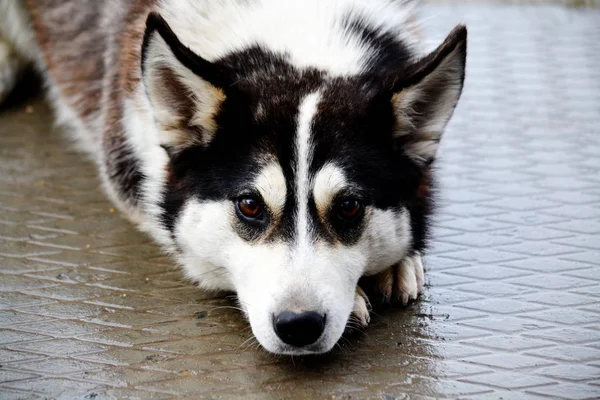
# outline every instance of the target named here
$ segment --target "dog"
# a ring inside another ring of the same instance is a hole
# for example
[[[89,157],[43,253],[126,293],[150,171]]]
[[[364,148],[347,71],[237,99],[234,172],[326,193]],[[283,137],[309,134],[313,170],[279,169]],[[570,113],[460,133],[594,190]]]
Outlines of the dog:
[[[377,297],[404,304],[417,298],[424,286],[423,254],[426,248],[429,219],[434,207],[434,161],[440,139],[460,97],[465,77],[467,29],[459,24],[433,52],[424,53],[413,1],[403,0],[26,0],[0,0],[0,99],[8,94],[25,66],[32,64],[43,76],[56,117],[97,166],[104,189],[115,205],[177,260],[186,276],[207,290],[234,291],[258,341],[268,352],[293,355],[323,353],[332,350],[351,320],[365,327],[369,322],[370,302],[358,282],[369,275]]]

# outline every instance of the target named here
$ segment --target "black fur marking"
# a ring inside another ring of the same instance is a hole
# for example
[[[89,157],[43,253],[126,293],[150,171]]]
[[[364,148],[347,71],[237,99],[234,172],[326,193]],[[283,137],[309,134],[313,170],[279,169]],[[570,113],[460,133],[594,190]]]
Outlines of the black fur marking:
[[[165,20],[158,13],[150,13],[146,22],[146,30],[144,35],[141,54],[142,64],[142,73],[144,73],[145,63],[147,56],[148,47],[153,33],[156,30],[165,41],[175,57],[187,68],[194,73],[216,87],[221,88],[225,88],[233,83],[231,71],[220,66],[207,61],[193,52],[187,47],[181,43]]]
[[[415,198],[421,177],[421,170],[411,159],[401,153],[394,151],[392,136],[395,122],[390,97],[367,78],[358,78],[337,79],[329,84],[322,97],[314,124],[314,156],[310,171],[314,174],[328,162],[332,161],[344,170],[347,179],[363,191],[362,201],[369,206],[381,209],[398,210],[402,207],[407,207],[411,213],[416,212],[412,205],[418,202]],[[362,233],[362,229],[345,230],[337,223],[336,235],[338,240],[348,245],[355,243]]]
[[[323,83],[323,74],[316,70],[298,70],[290,65],[284,56],[266,51],[259,47],[253,47],[242,52],[233,54],[215,63],[219,69],[232,71],[236,83],[225,89],[227,95],[216,118],[218,129],[213,140],[205,147],[194,146],[183,150],[172,158],[171,167],[172,177],[167,186],[163,203],[163,221],[166,227],[172,231],[181,207],[190,193],[197,198],[208,200],[231,200],[234,213],[234,199],[248,189],[248,184],[254,180],[263,166],[258,160],[271,157],[280,164],[287,182],[294,182],[296,121],[299,105],[304,96],[316,90]],[[291,240],[294,235],[294,215],[297,208],[293,183],[287,186],[287,197],[282,219],[278,223],[276,237]],[[259,229],[240,222],[235,224],[237,231],[244,238],[252,240],[267,232],[267,228]],[[257,119],[255,113],[259,103],[264,117]]]
[[[349,13],[343,20],[343,25],[348,32],[359,37],[362,43],[367,45],[374,50],[374,55],[369,59],[368,68],[369,69],[363,73],[381,76],[396,70],[401,66],[405,65],[413,55],[409,49],[405,44],[398,40],[398,34],[381,30],[369,25],[366,20]]]
[[[282,216],[274,230],[261,226],[250,226],[239,219],[233,223],[239,235],[246,240],[294,240],[297,208],[295,188],[297,164],[295,146],[299,106],[305,96],[318,90],[322,95],[312,124],[313,158],[309,171],[312,177],[329,161],[343,169],[349,181],[353,183],[366,206],[397,211],[406,208],[410,212],[414,251],[423,251],[427,236],[428,217],[432,210],[433,182],[429,166],[419,165],[394,146],[393,131],[396,123],[391,98],[394,93],[417,82],[434,69],[429,64],[439,64],[441,56],[433,56],[407,67],[408,49],[400,43],[395,43],[391,34],[371,30],[360,21],[347,20],[347,27],[376,49],[377,57],[372,62],[372,69],[364,75],[344,78],[332,78],[317,69],[297,69],[288,62],[286,55],[273,53],[257,46],[230,55],[211,64],[208,75],[205,69],[197,73],[202,77],[225,76],[233,82],[224,88],[227,95],[215,120],[218,128],[213,140],[206,146],[190,146],[173,155],[170,164],[170,172],[163,203],[163,223],[172,232],[182,206],[190,196],[202,201],[231,201],[231,216],[235,219],[235,201],[248,187],[269,159],[276,160],[281,166],[287,185],[287,197]],[[361,237],[364,226],[361,222],[351,226],[336,222],[333,215],[319,216],[312,195],[308,204],[313,234],[322,239],[352,245]],[[161,35],[169,37],[171,48],[194,70],[198,64],[183,45],[156,18],[148,24],[162,27]],[[456,39],[454,47],[447,45],[437,54],[449,54],[460,42]],[[460,39],[463,35],[459,30],[455,36]]]

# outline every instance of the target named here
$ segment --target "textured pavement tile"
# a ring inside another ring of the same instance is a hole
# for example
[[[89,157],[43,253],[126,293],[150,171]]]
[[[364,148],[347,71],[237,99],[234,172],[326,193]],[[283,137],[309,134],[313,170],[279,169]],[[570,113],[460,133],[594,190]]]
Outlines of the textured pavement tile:
[[[163,393],[149,392],[140,390],[130,389],[110,389],[112,390],[99,391],[95,391],[91,392],[97,396],[91,396],[88,393],[88,398],[92,398],[100,400],[160,400],[172,398],[172,396]]]
[[[538,257],[528,259],[502,263],[502,265],[518,268],[528,271],[537,271],[545,273],[551,273],[553,272],[560,273],[564,272],[590,268],[593,264],[561,259],[554,257]]]
[[[282,398],[286,396],[292,398],[295,396],[302,399],[308,399],[320,396],[331,398],[334,396],[337,398],[351,397],[360,397],[362,388],[358,385],[348,384],[341,382],[335,382],[320,380],[313,380],[304,384],[300,387],[297,381],[293,381],[280,383],[275,383],[263,386],[262,389],[267,392],[274,391],[274,398]]]
[[[139,363],[167,360],[174,357],[174,355],[152,351],[146,351],[134,349],[128,349],[114,348],[107,351],[89,354],[85,354],[73,357],[78,359],[116,366],[123,366],[141,364]]]
[[[51,282],[20,276],[2,275],[2,284],[0,287],[0,292],[5,291],[18,291],[31,289],[44,288],[55,286],[57,285]]]
[[[546,376],[561,380],[585,381],[589,381],[600,376],[600,366],[584,365],[556,365],[558,366],[547,367],[536,370],[535,373],[537,374]]]
[[[90,267],[93,269],[121,274],[129,274],[135,276],[139,276],[152,275],[162,273],[168,270],[174,269],[174,267],[166,267],[160,264],[146,263],[137,260],[125,261],[127,262],[122,261],[108,264],[102,264]]]
[[[112,296],[103,297],[85,301],[88,303],[115,308],[126,309],[138,311],[146,311],[155,308],[162,308],[167,307],[173,304],[177,304],[175,301],[158,297],[143,296],[136,294],[124,294],[120,293]],[[174,315],[167,312],[165,313],[156,312],[157,314],[161,314]]]
[[[542,293],[536,293],[520,297],[519,299],[528,302],[533,302],[551,306],[575,306],[590,305],[599,303],[600,299],[596,299],[581,295],[571,293],[559,292],[544,292]]]
[[[74,283],[72,284],[81,283],[92,284],[110,279],[115,279],[118,275],[104,271],[99,271],[91,269],[87,269],[79,267],[75,268],[69,268],[59,267],[49,271],[38,272],[26,274],[29,276],[41,279],[45,279],[59,283]]]
[[[5,349],[0,349],[0,359],[3,364],[7,364],[13,362],[26,360],[31,359],[39,358],[42,357],[38,355],[25,353],[21,351],[13,351]]]
[[[78,340],[95,342],[105,344],[122,347],[130,347],[150,343],[166,341],[173,338],[172,337],[158,334],[152,332],[119,328],[111,328],[101,332],[78,336]]]
[[[64,318],[79,319],[97,315],[106,310],[101,307],[90,305],[70,302],[68,303],[57,303],[24,307],[19,308],[19,313],[27,313],[41,315],[45,317]]]
[[[86,371],[76,374],[71,375],[72,378],[96,384],[101,384],[121,387],[125,387],[151,381],[153,382],[166,379],[173,379],[173,374],[156,372],[156,370],[149,371],[130,368],[114,369],[106,369],[99,371]]]
[[[30,373],[25,373],[8,370],[0,369],[0,383],[4,383],[28,379],[37,377],[38,376]]]
[[[121,310],[118,312],[106,312],[97,316],[85,318],[86,321],[108,326],[128,328],[139,327],[161,323],[172,321],[176,319],[175,317],[152,315],[154,314],[132,312],[128,310]]]
[[[524,335],[563,343],[587,343],[600,342],[600,332],[588,329],[572,328],[568,327],[566,328],[561,328],[536,332],[525,333]]]
[[[75,339],[55,339],[49,340],[14,344],[5,347],[17,351],[21,351],[17,354],[28,354],[22,352],[34,353],[38,354],[62,356],[77,354],[103,351],[107,349],[108,347],[97,344],[83,342]]]
[[[549,396],[553,398],[558,398],[574,400],[593,399],[597,399],[599,394],[599,390],[597,386],[593,386],[584,384],[560,383],[557,385],[553,385],[545,387],[536,388],[527,390],[529,392],[537,394],[541,394]]]
[[[204,340],[199,340],[196,338],[178,340],[180,341],[153,344],[144,346],[144,348],[150,350],[189,355],[200,355],[210,353],[216,353],[224,351],[234,351],[239,350],[239,346],[224,343],[221,338],[216,339],[211,337],[209,337]]]
[[[86,324],[80,322],[54,320],[40,324],[25,324],[12,328],[21,331],[35,333],[62,338],[66,338],[92,332],[98,332],[104,329],[104,328],[98,325]]]
[[[522,373],[496,372],[498,373],[485,374],[459,379],[459,380],[478,384],[487,385],[513,390],[518,389],[522,389],[545,385],[553,384],[554,380]]]
[[[203,395],[213,392],[236,388],[234,385],[218,381],[206,379],[198,376],[185,376],[169,380],[157,382],[153,384],[141,384],[136,387],[144,390],[153,391],[175,395]]]
[[[26,291],[26,293],[37,296],[46,297],[51,299],[76,301],[81,300],[86,300],[106,296],[115,292],[108,290],[95,287],[80,285],[61,285],[63,286],[42,289],[38,289]]]
[[[469,397],[476,394],[490,393],[494,390],[485,386],[456,381],[446,380],[438,380],[422,376],[409,376],[411,383],[407,386],[402,386],[392,389],[388,389],[390,393],[394,394],[411,393],[415,393],[436,398],[444,396],[455,398]]]
[[[486,282],[479,281],[460,285],[454,287],[454,290],[496,297],[503,296],[512,296],[525,294],[534,292],[534,289],[513,284],[505,283],[501,281]],[[529,277],[523,277],[522,280],[527,281]]]
[[[474,339],[461,342],[465,344],[478,346],[483,348],[507,351],[519,351],[536,348],[552,346],[555,345],[550,341],[544,340],[540,340],[523,336],[515,335],[505,335],[501,336],[486,337],[479,339]]]
[[[508,299],[487,299],[485,300],[475,301],[459,306],[463,307],[489,313],[500,314],[515,314],[543,309],[546,307],[529,303],[523,301]]]
[[[168,334],[195,337],[216,334],[224,334],[237,331],[236,329],[229,326],[216,323],[204,323],[200,322],[196,319],[186,319],[176,322],[159,325],[155,325],[150,327],[144,328],[144,330],[160,334]]]
[[[497,353],[488,355],[476,357],[469,357],[467,361],[474,363],[491,367],[495,367],[507,369],[524,368],[551,365],[556,362],[539,357],[533,357],[519,354],[505,353]]]
[[[528,318],[551,322],[569,325],[577,325],[597,323],[598,319],[598,315],[594,314],[594,313],[577,309],[570,309],[569,312],[557,313],[553,310],[540,311],[528,314]]]
[[[48,339],[48,336],[41,335],[9,330],[0,329],[0,345],[3,345],[11,343],[18,343],[43,339]]]
[[[42,316],[32,315],[25,313],[10,311],[0,311],[0,327],[10,327],[19,324],[33,322],[38,322],[43,321],[49,319]]]
[[[58,395],[62,393],[77,392],[90,390],[98,385],[80,382],[59,378],[46,378],[44,379],[40,379],[12,382],[6,385],[6,387],[26,391],[31,391],[46,395]]]
[[[572,362],[589,362],[597,360],[600,358],[600,349],[595,349],[584,346],[571,346],[565,345],[558,348],[549,348],[527,351],[526,354],[553,360]]]
[[[459,20],[468,23],[470,40],[464,93],[442,141],[438,159],[440,200],[432,231],[432,249],[426,257],[426,288],[421,300],[408,307],[378,308],[364,334],[348,334],[330,354],[319,357],[272,357],[258,347],[244,318],[224,294],[204,292],[185,280],[170,258],[122,217],[102,194],[94,167],[66,143],[57,132],[52,132],[48,107],[37,99],[0,108],[0,380],[0,399],[160,399],[173,397],[220,399],[395,399],[428,400],[441,398],[500,399],[598,398],[600,394],[600,162],[600,81],[599,10],[545,6],[505,5],[502,1],[476,2],[441,0],[424,5],[427,45],[433,48]]]
[[[169,288],[177,287],[182,285],[182,282],[174,281],[164,281],[151,278],[122,278],[121,279],[104,281],[100,283],[96,284],[96,286],[121,291],[144,292],[160,291]]]
[[[0,309],[5,309],[31,305],[48,303],[55,302],[52,300],[38,298],[30,296],[15,292],[0,292]]]
[[[0,257],[0,265],[2,265],[2,274],[21,274],[38,272],[42,271],[46,273],[53,273],[50,271],[56,270],[58,267],[55,265],[40,262],[24,258],[20,258]]]
[[[473,278],[493,280],[499,280],[508,278],[523,277],[532,274],[521,270],[504,267],[497,265],[487,265],[485,266],[474,266],[459,268],[454,268],[447,271],[447,273],[461,276],[468,278]]]
[[[95,364],[83,362],[76,360],[64,358],[54,358],[45,360],[30,362],[20,363],[19,368],[25,371],[29,371],[44,374],[61,375],[88,370],[96,370],[101,368],[101,364]]]
[[[43,399],[43,397],[39,395],[27,392],[18,392],[13,390],[7,389],[0,387],[0,397],[4,400],[30,400]]]

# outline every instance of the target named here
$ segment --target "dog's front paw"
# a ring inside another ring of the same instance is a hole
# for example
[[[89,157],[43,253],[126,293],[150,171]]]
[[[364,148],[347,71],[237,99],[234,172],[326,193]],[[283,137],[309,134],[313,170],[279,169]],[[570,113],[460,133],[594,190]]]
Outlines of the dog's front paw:
[[[424,279],[424,270],[421,256],[418,252],[405,258],[404,260],[375,276],[375,288],[382,297],[385,302],[398,302],[404,305],[408,305],[409,301],[416,300],[423,291]]]
[[[353,309],[352,314],[353,319],[362,327],[368,326],[370,319],[370,315],[371,305],[369,300],[366,294],[361,288],[357,286],[356,289]]]

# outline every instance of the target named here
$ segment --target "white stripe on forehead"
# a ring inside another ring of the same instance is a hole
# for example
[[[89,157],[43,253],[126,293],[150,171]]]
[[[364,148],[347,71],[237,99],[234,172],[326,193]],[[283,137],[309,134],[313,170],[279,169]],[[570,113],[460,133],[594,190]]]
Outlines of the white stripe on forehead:
[[[317,110],[317,106],[320,99],[320,93],[316,92],[308,95],[302,100],[299,107],[298,120],[298,127],[295,146],[296,167],[295,171],[297,212],[296,217],[297,241],[301,246],[308,244],[310,236],[310,231],[308,201],[311,189],[311,184],[309,174],[309,168],[312,161],[313,154],[311,125]]]

